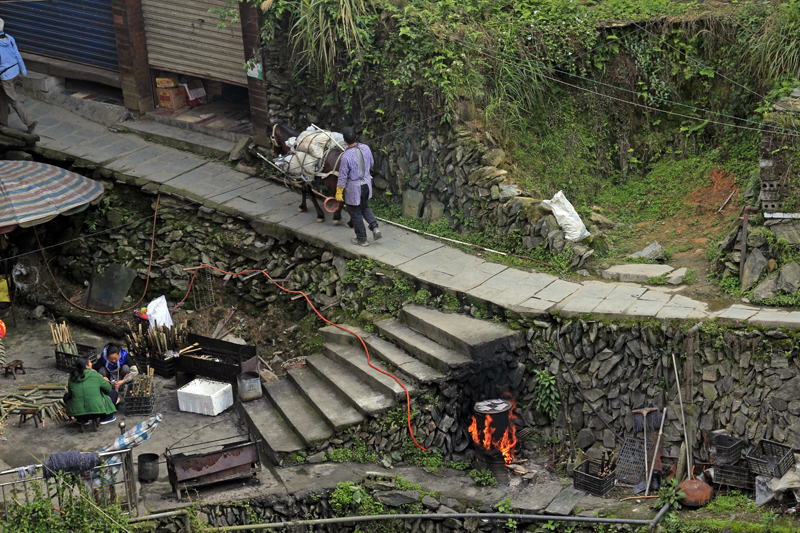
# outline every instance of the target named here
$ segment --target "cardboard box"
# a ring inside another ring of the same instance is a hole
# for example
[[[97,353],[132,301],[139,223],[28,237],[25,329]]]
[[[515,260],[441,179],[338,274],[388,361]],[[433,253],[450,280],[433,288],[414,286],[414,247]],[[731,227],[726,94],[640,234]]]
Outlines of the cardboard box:
[[[173,78],[165,77],[156,77],[156,84],[158,88],[172,88],[177,86],[176,82]]]
[[[193,79],[184,85],[186,93],[186,101],[187,105],[192,106],[202,105],[207,103],[207,99],[205,90],[202,81],[198,79]]]
[[[174,110],[180,109],[186,105],[186,99],[185,92],[183,87],[178,87],[174,88],[158,88],[158,99],[159,105],[163,108]]]
[[[206,94],[209,96],[222,96],[223,92],[223,83],[218,81],[210,80],[206,80],[204,83]]]

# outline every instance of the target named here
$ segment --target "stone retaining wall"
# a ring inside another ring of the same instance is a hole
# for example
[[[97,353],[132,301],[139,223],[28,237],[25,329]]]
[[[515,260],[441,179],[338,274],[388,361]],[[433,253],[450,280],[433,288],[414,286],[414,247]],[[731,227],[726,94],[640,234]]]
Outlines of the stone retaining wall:
[[[505,322],[526,331],[527,345],[452,373],[442,384],[422,392],[417,401],[420,415],[414,421],[416,437],[426,446],[442,452],[445,460],[469,459],[466,433],[472,402],[508,391],[516,397],[523,424],[534,424],[538,437],[552,436],[564,443],[566,423],[562,413],[554,425],[535,409],[535,370],[547,368],[559,378],[579,447],[614,447],[613,436],[574,389],[555,345],[556,330],[560,323],[562,345],[582,390],[604,419],[620,434],[632,435],[632,410],[645,406],[670,406],[665,431],[668,454],[676,456],[681,434],[671,353],[677,355],[683,383],[687,323],[627,320],[621,323],[584,319],[525,320],[497,308],[472,302],[465,296],[434,294],[430,300],[445,310],[468,313]],[[362,276],[345,281],[346,260],[295,240],[280,240],[260,234],[242,221],[163,196],[156,234],[156,251],[149,295],[168,294],[173,301],[184,296],[191,274],[182,270],[200,261],[229,270],[263,268],[290,289],[310,289],[317,305],[328,305],[343,297],[348,308],[368,311],[362,318],[376,318],[385,311],[365,305],[366,287],[391,284],[396,273],[390,268],[371,268]],[[752,442],[764,437],[789,444],[800,443],[800,377],[797,357],[800,337],[793,331],[725,326],[710,321],[697,334],[692,376],[694,397],[685,399],[697,427],[695,446],[700,450],[700,430],[725,429]],[[114,234],[97,234],[65,246],[56,260],[59,267],[81,281],[91,276],[91,262],[101,268],[114,261],[136,268],[140,281],[145,280],[152,224],[146,217]],[[309,452],[318,459],[337,448],[353,445],[354,439],[366,442],[368,450],[389,458],[408,441],[407,428],[373,419]],[[305,307],[257,276],[231,279],[232,290],[256,306],[276,305]],[[132,188],[107,181],[108,186],[119,187],[132,206],[143,199],[146,207],[153,199]],[[118,226],[121,211],[110,210],[104,215],[109,226]],[[138,216],[153,214],[148,206]],[[328,314],[339,314],[335,305]]]

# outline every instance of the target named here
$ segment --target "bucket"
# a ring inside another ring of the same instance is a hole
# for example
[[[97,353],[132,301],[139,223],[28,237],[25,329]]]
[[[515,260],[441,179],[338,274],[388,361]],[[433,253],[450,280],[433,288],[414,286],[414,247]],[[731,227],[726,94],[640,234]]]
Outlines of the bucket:
[[[339,208],[339,202],[333,197],[327,197],[324,201],[324,207],[327,212],[331,213],[335,213]]]
[[[159,455],[152,453],[146,453],[138,455],[138,479],[143,482],[153,482],[157,480],[159,475]]]
[[[258,399],[262,397],[262,392],[260,379],[260,375],[255,372],[245,372],[237,375],[238,395],[242,401],[249,401]]]

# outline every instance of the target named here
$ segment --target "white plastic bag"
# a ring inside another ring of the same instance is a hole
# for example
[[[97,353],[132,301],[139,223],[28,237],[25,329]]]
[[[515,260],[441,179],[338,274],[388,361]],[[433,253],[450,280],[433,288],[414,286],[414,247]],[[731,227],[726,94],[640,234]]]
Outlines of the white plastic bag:
[[[149,303],[147,307],[147,314],[151,329],[163,325],[171,328],[173,324],[165,296],[162,295]]]
[[[300,134],[297,139],[298,143],[296,149],[298,151],[306,152],[317,158],[322,158],[327,150],[337,145],[342,148],[346,147],[343,138],[342,134],[334,132],[319,130],[313,131],[305,131]]]
[[[540,203],[544,208],[553,212],[557,222],[564,232],[565,239],[574,242],[578,242],[591,235],[572,205],[564,195],[562,191],[558,191],[551,200],[545,200]]]
[[[275,159],[274,163],[291,176],[299,176],[304,174],[309,175],[313,175],[316,171],[316,166],[319,160],[306,152],[297,152]]]

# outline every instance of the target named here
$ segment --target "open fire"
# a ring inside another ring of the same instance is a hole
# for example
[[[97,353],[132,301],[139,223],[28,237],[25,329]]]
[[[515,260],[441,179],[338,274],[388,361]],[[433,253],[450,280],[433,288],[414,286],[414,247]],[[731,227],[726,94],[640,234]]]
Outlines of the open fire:
[[[501,452],[506,464],[512,463],[517,443],[516,432],[514,421],[515,402],[513,397],[507,400],[501,399],[486,400],[475,404],[473,411],[472,422],[468,430],[474,442],[481,447],[487,450],[497,450]]]

